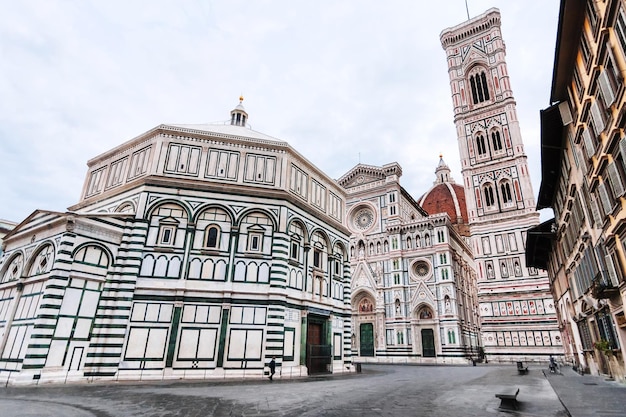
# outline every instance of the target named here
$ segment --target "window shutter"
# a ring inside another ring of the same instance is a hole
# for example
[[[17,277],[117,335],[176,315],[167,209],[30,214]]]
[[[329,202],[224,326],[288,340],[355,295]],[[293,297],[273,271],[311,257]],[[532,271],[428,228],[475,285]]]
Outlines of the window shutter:
[[[587,164],[585,161],[587,160],[583,157],[583,153],[578,146],[575,150],[576,153],[578,157],[578,160],[583,162],[580,165],[581,170],[584,176],[585,175],[587,174]]]
[[[604,212],[607,215],[611,213],[612,211],[612,207],[608,192],[606,188],[606,184],[604,182],[599,184],[598,189],[600,197]]]
[[[625,170],[626,170],[626,137],[622,137],[619,142],[619,150],[622,157],[622,163]]]
[[[605,257],[608,273],[609,278],[611,282],[614,286],[618,286],[618,280],[617,273],[614,266],[612,257],[610,255],[606,255]]]
[[[600,74],[598,79],[600,87],[605,104],[607,108],[611,106],[615,99],[615,93],[612,88],[606,68]]]
[[[594,121],[594,128],[596,135],[600,135],[600,133],[604,130],[605,126],[604,119],[602,116],[597,100],[592,103],[591,108],[592,117]]]
[[[598,205],[597,200],[594,194],[590,194],[591,200],[591,205],[590,203],[593,220],[595,223],[596,228],[601,228],[602,226],[602,217],[601,217]]]
[[[615,162],[612,162],[607,168],[610,182],[615,198],[618,198],[622,196],[624,192],[624,187]]]
[[[587,155],[587,159],[591,159],[591,158],[595,153],[595,148],[593,140],[589,131],[587,127],[583,132],[584,147]]]

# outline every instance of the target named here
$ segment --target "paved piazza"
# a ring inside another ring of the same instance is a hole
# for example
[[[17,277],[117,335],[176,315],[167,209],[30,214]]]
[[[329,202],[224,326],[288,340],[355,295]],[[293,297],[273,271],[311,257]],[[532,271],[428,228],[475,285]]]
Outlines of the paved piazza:
[[[567,414],[541,369],[531,369],[528,375],[518,376],[514,365],[500,366],[434,366],[364,365],[362,374],[294,379],[182,382],[156,382],[24,387],[0,388],[0,414],[4,417],[27,416],[102,417],[147,416],[415,416],[447,416],[480,417],[512,414],[497,410],[500,401],[493,396],[505,386],[519,386],[520,415],[543,416],[566,416]]]

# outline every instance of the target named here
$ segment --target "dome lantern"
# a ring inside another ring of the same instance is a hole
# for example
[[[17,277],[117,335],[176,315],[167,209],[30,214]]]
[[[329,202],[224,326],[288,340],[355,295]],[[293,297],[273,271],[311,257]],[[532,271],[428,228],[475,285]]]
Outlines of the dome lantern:
[[[230,115],[231,113],[231,119],[230,124],[232,125],[245,127],[248,116],[242,103],[245,97],[240,96],[239,103],[235,109],[231,110]]]

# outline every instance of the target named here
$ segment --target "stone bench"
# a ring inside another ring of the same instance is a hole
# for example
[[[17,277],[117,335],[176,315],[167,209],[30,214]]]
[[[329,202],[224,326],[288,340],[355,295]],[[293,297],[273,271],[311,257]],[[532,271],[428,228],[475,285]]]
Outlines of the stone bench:
[[[503,390],[503,391],[494,395],[501,400],[500,408],[503,409],[508,409],[508,410],[512,409],[517,410],[518,407],[517,396],[519,392],[519,388],[511,388]]]

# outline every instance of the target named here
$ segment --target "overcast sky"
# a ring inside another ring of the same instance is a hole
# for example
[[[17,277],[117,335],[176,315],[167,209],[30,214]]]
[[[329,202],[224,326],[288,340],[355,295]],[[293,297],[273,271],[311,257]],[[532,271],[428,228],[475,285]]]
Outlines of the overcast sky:
[[[336,180],[359,162],[374,166],[396,161],[404,168],[401,183],[416,199],[431,187],[440,152],[457,182],[462,183],[445,54],[438,39],[441,31],[467,20],[465,0],[306,1],[200,0],[156,1],[108,0],[104,1],[0,0],[0,219],[20,222],[36,209],[64,211],[79,200],[86,171],[86,161],[162,123],[201,123],[227,120],[241,93],[253,129],[285,141]],[[469,13],[472,18],[492,7],[500,8],[509,71],[536,195],[540,186],[539,110],[548,106],[559,8],[559,0],[490,1],[468,0]]]

